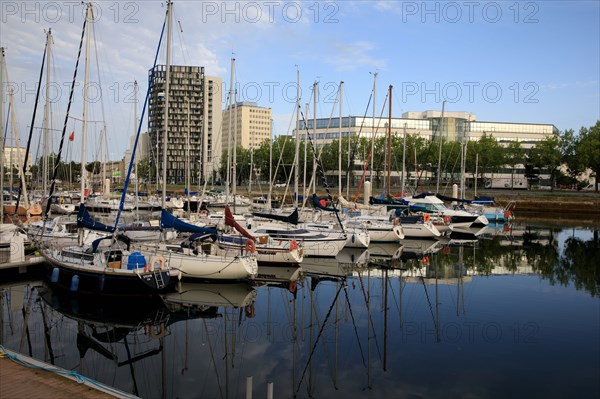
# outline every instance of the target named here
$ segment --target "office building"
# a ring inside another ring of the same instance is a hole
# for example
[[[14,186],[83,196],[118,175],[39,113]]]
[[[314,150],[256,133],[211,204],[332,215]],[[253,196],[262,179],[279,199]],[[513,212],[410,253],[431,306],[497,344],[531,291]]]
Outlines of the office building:
[[[484,134],[491,135],[501,144],[506,144],[512,141],[519,141],[524,149],[532,148],[536,143],[543,140],[548,136],[559,131],[553,124],[498,122],[476,121],[476,115],[465,112],[445,112],[443,119],[440,111],[426,111],[424,112],[405,112],[401,118],[391,118],[391,133],[397,135],[402,135],[405,128],[408,135],[416,134],[435,141],[440,134],[447,140],[461,141],[464,136],[469,140],[479,140]],[[374,136],[379,137],[387,135],[388,117],[377,118],[356,116],[342,117],[342,137],[355,137],[359,135],[370,139]],[[313,139],[317,145],[327,144],[339,138],[339,118],[323,118],[316,120],[316,131],[313,131],[313,121],[309,119],[307,125]],[[300,137],[303,139],[306,132],[303,121],[300,127]]]
[[[5,173],[10,173],[10,166],[12,163],[13,169],[22,169],[26,154],[26,148],[22,147],[11,147],[5,146],[4,151],[3,158]],[[30,152],[28,157],[27,166],[26,170],[29,171],[32,165],[32,161],[31,152]]]
[[[232,106],[227,108],[223,111],[222,124],[222,144],[223,148],[228,148],[229,144],[233,146],[234,140],[233,132],[235,132],[235,138],[237,145],[247,149],[250,148],[257,148],[266,140],[270,139],[271,135],[272,117],[272,112],[271,108],[260,107],[255,102],[238,102]],[[231,143],[229,143],[229,132],[232,131]]]

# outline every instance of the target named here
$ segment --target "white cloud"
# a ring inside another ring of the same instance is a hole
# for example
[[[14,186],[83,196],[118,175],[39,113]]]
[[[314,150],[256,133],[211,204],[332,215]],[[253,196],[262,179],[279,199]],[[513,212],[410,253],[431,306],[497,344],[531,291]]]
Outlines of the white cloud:
[[[353,71],[366,66],[374,68],[384,68],[386,65],[386,60],[369,55],[376,49],[376,45],[372,42],[361,40],[347,43],[336,42],[331,45],[331,51],[327,52],[330,54],[326,57],[326,61],[334,66],[337,71]]]

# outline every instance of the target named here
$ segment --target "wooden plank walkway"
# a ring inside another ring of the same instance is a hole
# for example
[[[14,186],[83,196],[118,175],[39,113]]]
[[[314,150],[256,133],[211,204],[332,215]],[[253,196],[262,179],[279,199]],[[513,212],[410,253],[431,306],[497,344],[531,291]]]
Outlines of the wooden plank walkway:
[[[42,369],[44,367],[56,369],[56,367],[8,350],[0,347],[0,398],[5,399],[39,398],[58,399],[68,398],[101,399],[128,398],[134,398],[134,396],[117,390],[105,390],[87,381],[83,383],[78,383],[75,377],[60,374]],[[33,368],[20,364],[8,358],[5,354],[16,355],[20,359],[35,366]],[[68,371],[63,370],[66,375]]]

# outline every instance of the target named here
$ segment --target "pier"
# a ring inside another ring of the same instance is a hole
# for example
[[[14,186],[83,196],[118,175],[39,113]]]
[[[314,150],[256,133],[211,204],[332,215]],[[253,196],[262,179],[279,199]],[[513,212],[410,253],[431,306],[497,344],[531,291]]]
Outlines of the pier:
[[[86,399],[121,398],[137,398],[137,397],[104,385],[71,371],[59,368],[29,357],[9,350],[0,345],[0,397],[4,399],[21,398],[48,398],[46,399],[73,397]]]

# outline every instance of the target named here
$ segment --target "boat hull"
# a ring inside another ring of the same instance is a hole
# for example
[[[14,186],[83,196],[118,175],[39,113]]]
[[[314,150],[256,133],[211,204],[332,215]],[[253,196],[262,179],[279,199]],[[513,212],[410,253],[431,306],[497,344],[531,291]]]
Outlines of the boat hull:
[[[255,256],[235,256],[237,257],[211,254],[207,254],[198,250],[198,255],[182,253],[169,252],[164,255],[168,257],[170,266],[180,271],[182,278],[190,279],[211,280],[225,280],[236,281],[253,279],[259,270]]]
[[[47,250],[41,250],[45,260],[45,274],[51,286],[56,286],[62,289],[85,294],[128,295],[150,295],[159,292],[167,292],[174,289],[176,279],[171,277],[171,270],[157,271],[164,284],[161,289],[153,272],[144,272],[136,273],[130,270],[124,270],[120,271],[108,268],[102,269],[83,266],[61,260]],[[79,280],[76,285],[73,280]]]

